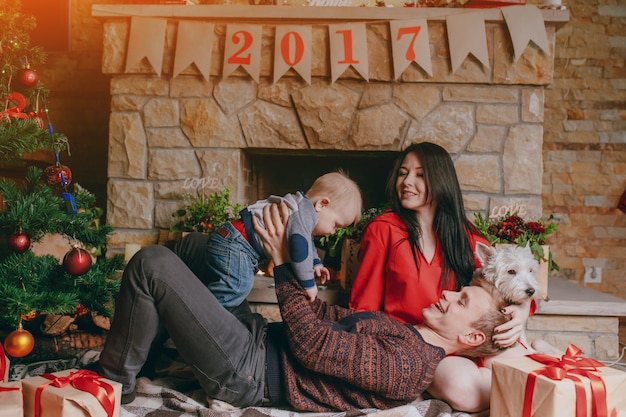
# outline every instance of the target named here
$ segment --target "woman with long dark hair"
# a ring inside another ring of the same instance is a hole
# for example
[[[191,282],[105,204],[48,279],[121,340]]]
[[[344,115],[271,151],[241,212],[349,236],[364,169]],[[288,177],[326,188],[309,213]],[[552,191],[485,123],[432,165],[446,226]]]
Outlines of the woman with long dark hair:
[[[422,323],[422,308],[436,302],[443,290],[456,290],[468,284],[474,272],[480,265],[474,253],[476,242],[489,243],[486,239],[468,219],[464,207],[463,198],[453,162],[448,152],[439,145],[427,141],[410,145],[399,154],[386,185],[392,207],[375,218],[364,228],[360,251],[360,265],[352,284],[349,307],[358,310],[381,310],[400,321],[411,324]],[[490,372],[468,359],[460,357],[447,357],[439,366],[429,393],[448,402],[453,408],[476,412],[489,406]],[[513,319],[495,329],[499,333],[493,338],[501,346],[509,346],[515,343],[521,334],[528,315],[528,306],[519,307],[509,306],[513,311]]]

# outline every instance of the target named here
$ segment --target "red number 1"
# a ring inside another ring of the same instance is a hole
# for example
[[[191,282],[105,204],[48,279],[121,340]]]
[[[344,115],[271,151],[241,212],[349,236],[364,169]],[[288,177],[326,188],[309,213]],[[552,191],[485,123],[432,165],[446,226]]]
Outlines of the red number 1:
[[[357,64],[361,61],[353,59],[352,48],[352,30],[339,30],[335,33],[343,35],[344,45],[344,60],[337,62],[340,64]]]

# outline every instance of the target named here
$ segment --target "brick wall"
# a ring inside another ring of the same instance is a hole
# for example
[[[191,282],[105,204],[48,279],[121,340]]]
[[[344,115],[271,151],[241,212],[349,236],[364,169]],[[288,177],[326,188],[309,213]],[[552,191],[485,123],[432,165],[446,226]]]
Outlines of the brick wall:
[[[570,22],[557,31],[554,83],[545,90],[543,205],[544,215],[555,212],[561,220],[559,231],[549,240],[564,277],[583,283],[584,268],[590,266],[602,266],[602,283],[587,286],[626,299],[626,215],[616,208],[619,197],[626,188],[626,2],[611,0],[566,0],[570,11]]]

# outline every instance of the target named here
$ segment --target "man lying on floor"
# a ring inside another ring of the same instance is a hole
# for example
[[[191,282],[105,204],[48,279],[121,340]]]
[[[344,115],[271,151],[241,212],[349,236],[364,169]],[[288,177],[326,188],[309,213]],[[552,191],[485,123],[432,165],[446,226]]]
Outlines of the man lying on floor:
[[[113,322],[100,358],[99,374],[123,384],[123,402],[132,402],[137,375],[146,361],[153,342],[162,340],[163,330],[167,333],[209,397],[240,407],[259,405],[268,397],[272,406],[289,405],[297,410],[322,411],[374,408],[385,409],[405,404],[416,399],[431,383],[437,365],[445,355],[487,356],[499,350],[492,343],[493,328],[511,318],[500,311],[506,305],[493,286],[485,282],[480,285],[464,287],[460,292],[444,291],[439,301],[424,310],[424,324],[414,326],[402,324],[380,312],[359,312],[327,304],[320,300],[309,301],[307,294],[299,285],[288,262],[287,247],[284,241],[287,212],[274,206],[265,208],[265,229],[256,228],[273,263],[277,297],[283,322],[268,325],[259,314],[233,314],[221,306],[212,294],[179,257],[164,246],[152,246],[143,249],[132,258],[124,271]]]

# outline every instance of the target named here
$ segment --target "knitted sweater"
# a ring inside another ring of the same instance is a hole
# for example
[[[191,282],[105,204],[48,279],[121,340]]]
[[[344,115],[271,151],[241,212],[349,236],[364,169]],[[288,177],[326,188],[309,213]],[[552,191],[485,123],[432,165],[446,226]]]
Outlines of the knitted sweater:
[[[432,382],[436,366],[445,356],[444,349],[426,343],[413,327],[399,322],[379,312],[359,312],[328,304],[318,299],[310,303],[306,294],[296,280],[289,263],[274,268],[276,291],[282,317],[286,330],[288,347],[280,351],[285,392],[288,401],[295,409],[318,412],[369,408],[386,409],[405,404],[416,399]]]

